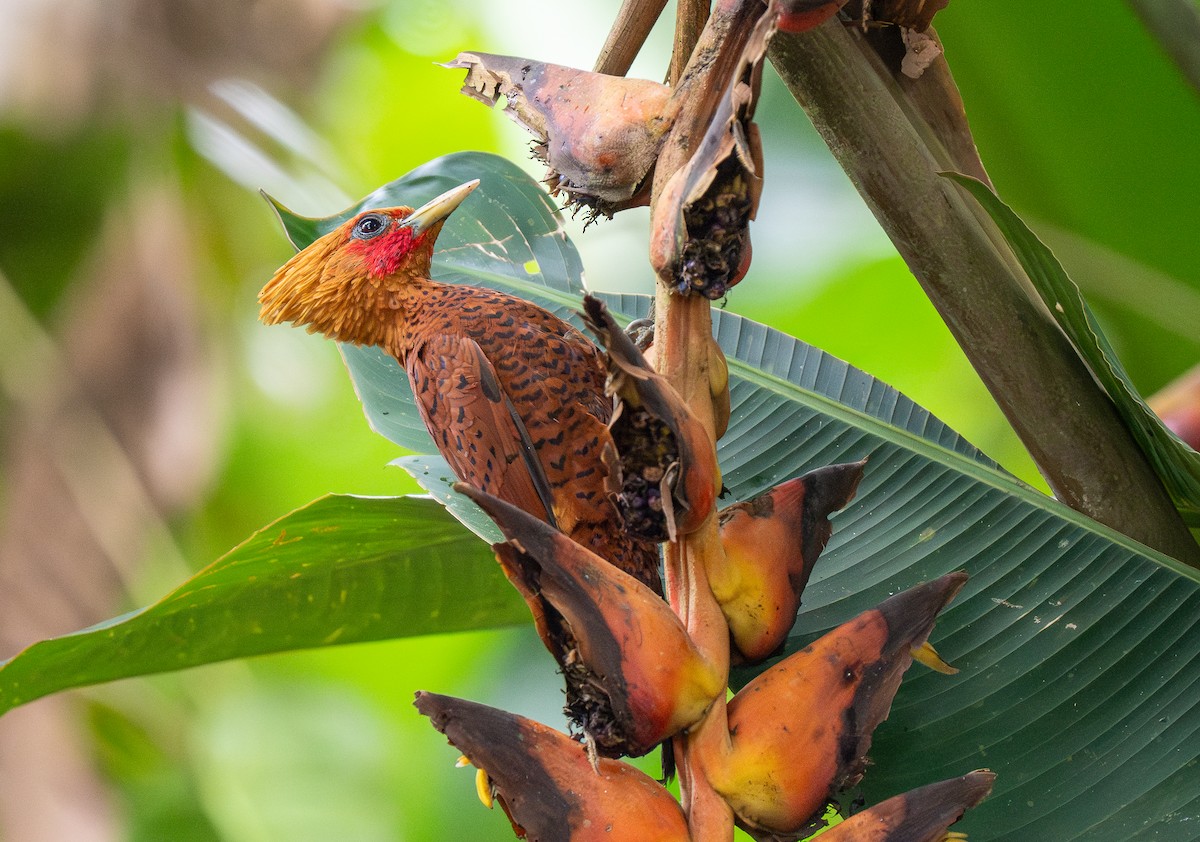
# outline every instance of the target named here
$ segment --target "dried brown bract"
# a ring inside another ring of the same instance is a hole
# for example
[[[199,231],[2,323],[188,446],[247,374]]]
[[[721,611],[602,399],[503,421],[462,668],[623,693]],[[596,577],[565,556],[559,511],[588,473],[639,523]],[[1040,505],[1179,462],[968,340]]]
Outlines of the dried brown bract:
[[[746,274],[750,261],[749,223],[756,214],[762,186],[763,161],[760,136],[752,118],[761,83],[762,62],[768,40],[774,31],[774,19],[763,15],[754,28],[702,140],[688,162],[671,176],[656,204],[652,224],[651,262],[661,279],[681,294],[698,294],[714,300],[720,298]]]
[[[672,122],[668,107],[670,88],[650,81],[611,76],[522,58],[465,52],[444,67],[468,69],[462,92],[492,107],[504,95],[508,115],[535,136],[534,154],[549,167],[545,180],[552,194],[565,194],[569,203],[589,208],[595,214],[609,216],[622,209],[648,203],[647,182],[663,140]]]
[[[703,427],[668,382],[651,368],[628,335],[618,328],[601,300],[590,296],[584,296],[584,318],[607,352],[609,373],[606,388],[618,401],[609,425],[619,462],[609,470],[615,485],[614,496],[629,531],[641,538],[657,541],[674,540],[695,530],[712,513],[720,480],[714,450]]]
[[[847,14],[865,29],[870,44],[889,66],[911,79],[921,78],[927,69],[943,54],[943,49],[935,31],[930,28],[934,15],[947,6],[950,0],[853,0],[846,5]]]

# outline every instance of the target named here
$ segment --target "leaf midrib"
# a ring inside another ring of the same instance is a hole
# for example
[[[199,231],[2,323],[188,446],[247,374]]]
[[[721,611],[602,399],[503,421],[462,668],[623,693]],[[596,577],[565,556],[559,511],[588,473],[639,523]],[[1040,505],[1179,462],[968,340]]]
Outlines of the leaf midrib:
[[[1200,583],[1200,571],[1141,544],[1123,534],[1085,516],[1011,477],[1001,469],[989,467],[900,427],[889,425],[869,414],[846,406],[818,393],[803,388],[783,378],[760,370],[737,358],[730,358],[728,362],[731,372],[754,384],[786,397],[790,396],[803,405],[818,408],[824,414],[841,420],[850,426],[874,434],[878,437],[969,477],[1008,496],[1016,497],[1046,513],[1098,535],[1195,582]]]
[[[888,424],[872,415],[845,405],[817,392],[806,389],[784,378],[763,371],[736,357],[729,357],[729,370],[746,381],[802,404],[943,466],[969,477],[986,486],[1031,505],[1043,512],[1104,538],[1200,585],[1200,571],[1148,547],[1113,529],[1093,520],[1016,479],[1002,469],[990,467],[901,427]],[[579,299],[576,294],[515,277],[474,267],[466,267],[445,261],[442,267],[464,276],[477,278],[553,301],[570,308],[579,308]],[[628,314],[614,312],[624,322]]]

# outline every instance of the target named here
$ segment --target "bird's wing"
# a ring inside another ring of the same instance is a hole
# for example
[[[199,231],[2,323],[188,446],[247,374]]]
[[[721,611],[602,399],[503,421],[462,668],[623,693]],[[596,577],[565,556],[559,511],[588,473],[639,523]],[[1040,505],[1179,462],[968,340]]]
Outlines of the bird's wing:
[[[492,365],[478,344],[470,338],[443,334],[427,340],[407,356],[406,364],[420,413],[441,454],[462,481],[509,502],[555,526],[551,488],[527,430],[508,395],[503,390]]]

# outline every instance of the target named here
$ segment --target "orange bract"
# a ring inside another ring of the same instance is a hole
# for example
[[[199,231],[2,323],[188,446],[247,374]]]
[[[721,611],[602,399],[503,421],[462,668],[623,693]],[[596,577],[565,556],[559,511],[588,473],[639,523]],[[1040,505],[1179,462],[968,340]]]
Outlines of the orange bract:
[[[707,571],[709,583],[729,625],[734,648],[745,662],[756,663],[778,652],[795,622],[802,594],[817,560],[833,530],[827,516],[846,505],[855,493],[866,461],[821,468],[779,485],[750,500],[725,508],[720,514],[720,535],[724,553],[724,565]]]
[[[493,546],[506,575],[530,605],[541,639],[556,658],[567,681],[566,712],[601,754],[639,756],[698,720],[725,688],[724,679],[695,647],[680,620],[667,603],[645,585],[521,510],[460,483],[456,488],[480,505],[502,530],[509,543]]]
[[[686,820],[677,802],[663,786],[635,768],[620,761],[602,758],[593,767],[582,747],[566,735],[531,720],[476,703],[420,691],[414,703],[470,762],[487,773],[490,785],[520,837],[536,842],[689,842]]]
[[[903,674],[912,661],[911,650],[925,644],[938,613],[966,582],[966,574],[954,573],[904,591],[831,632],[766,671],[744,687],[728,705],[732,751],[724,763],[707,771],[715,789],[726,798],[744,827],[773,833],[792,834],[815,820],[831,796],[861,779],[874,728],[886,717]]]

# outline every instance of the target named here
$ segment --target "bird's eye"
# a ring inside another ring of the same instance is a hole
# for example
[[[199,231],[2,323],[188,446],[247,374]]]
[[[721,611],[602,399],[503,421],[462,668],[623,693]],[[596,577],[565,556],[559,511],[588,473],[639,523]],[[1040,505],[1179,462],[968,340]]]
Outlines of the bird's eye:
[[[353,228],[351,236],[358,239],[366,240],[377,236],[385,230],[386,226],[385,220],[383,216],[379,214],[368,214],[360,218]]]

